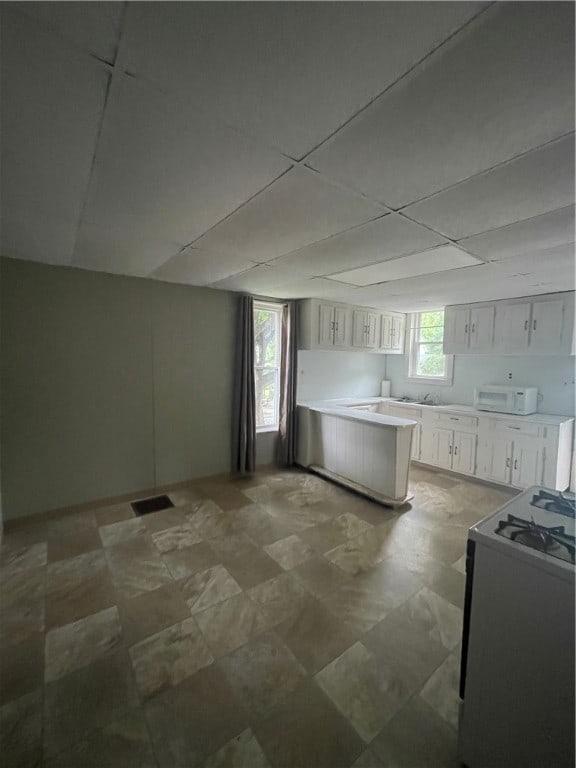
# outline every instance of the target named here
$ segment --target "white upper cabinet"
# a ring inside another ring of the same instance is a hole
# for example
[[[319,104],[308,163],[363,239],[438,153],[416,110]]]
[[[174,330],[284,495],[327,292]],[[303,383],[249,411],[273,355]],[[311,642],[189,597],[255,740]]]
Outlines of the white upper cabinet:
[[[574,355],[574,292],[566,292],[519,299],[505,300],[479,304],[447,307],[445,313],[446,320],[445,325],[444,354],[478,354],[491,353],[512,355],[523,354],[546,355]]]
[[[376,310],[331,303],[314,299],[300,301],[299,349],[324,349],[359,350],[391,354],[402,354],[404,347],[405,314],[397,313],[382,313]]]

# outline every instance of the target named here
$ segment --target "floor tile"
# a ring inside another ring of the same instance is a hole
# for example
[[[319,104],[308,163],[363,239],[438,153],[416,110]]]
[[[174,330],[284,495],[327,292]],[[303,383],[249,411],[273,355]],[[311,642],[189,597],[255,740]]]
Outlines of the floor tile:
[[[457,756],[457,739],[456,732],[418,696],[410,700],[392,719],[375,739],[371,746],[372,751],[382,760],[381,764],[390,768],[405,768],[405,766],[418,766],[418,768],[459,768],[461,764]]]
[[[239,594],[242,590],[236,581],[222,565],[216,565],[210,568],[183,579],[179,584],[191,613],[196,613],[226,600],[234,595]]]
[[[406,616],[414,631],[421,635],[425,635],[440,643],[449,650],[453,649],[460,641],[462,633],[462,625],[463,615],[461,610],[431,590],[424,588],[406,602],[399,610],[400,614]]]
[[[51,563],[70,558],[101,548],[102,544],[97,528],[86,528],[86,529],[55,539],[48,540],[48,562]]]
[[[0,579],[4,579],[8,576],[21,571],[25,571],[42,566],[46,565],[47,561],[47,544],[43,542],[12,550],[7,550],[2,556],[0,572]]]
[[[302,564],[293,569],[292,574],[306,589],[313,596],[320,599],[344,585],[350,579],[340,569],[325,560],[323,557],[317,556],[309,559]]]
[[[128,652],[120,649],[113,654],[100,659],[87,666],[46,685],[44,697],[44,744],[47,755],[52,756],[72,746],[96,729],[116,720],[128,710],[136,706],[138,702]]]
[[[458,726],[459,698],[458,692],[460,669],[460,654],[454,651],[437,670],[431,676],[420,693],[421,698],[428,704],[450,725],[456,730]]]
[[[360,754],[364,747],[363,743],[347,721],[336,709],[313,681],[308,679],[303,682],[294,692],[284,699],[265,717],[253,726],[256,736],[273,768],[295,768],[295,766],[310,768],[348,768]]]
[[[144,524],[148,532],[152,534],[177,526],[184,525],[187,521],[184,513],[181,509],[177,508],[170,508],[156,512],[143,515],[139,518]]]
[[[192,485],[187,487],[182,487],[176,490],[170,490],[168,495],[173,504],[177,507],[189,505],[190,503],[202,501],[206,498],[200,490]]]
[[[235,515],[227,514],[212,500],[208,500],[195,504],[191,505],[190,512],[186,507],[186,517],[188,522],[201,539],[208,539],[230,534],[238,531],[239,521]]]
[[[351,539],[369,530],[373,527],[371,524],[351,513],[344,513],[334,519],[333,524],[336,528],[342,532],[346,539]]]
[[[175,584],[168,584],[155,590],[149,591],[130,599],[119,601],[118,608],[123,631],[124,640],[127,646],[131,646],[160,631],[189,617],[190,612],[180,588]]]
[[[166,688],[177,684],[196,673],[200,669],[212,663],[213,657],[194,619],[189,618],[164,630],[129,648],[137,686],[142,698],[148,698]]]
[[[209,542],[202,542],[186,547],[185,549],[168,552],[163,554],[163,560],[167,566],[173,578],[178,580],[205,570],[214,565],[218,564],[221,558],[216,555],[214,550]]]
[[[285,570],[289,570],[304,562],[315,554],[314,550],[295,535],[291,535],[263,548],[266,553],[271,557]]]
[[[143,534],[147,531],[140,517],[137,517],[117,522],[100,527],[99,532],[100,537],[104,546],[109,547]]]
[[[254,504],[241,509],[236,513],[241,529],[245,533],[257,544],[263,546],[273,543],[294,533],[294,526],[281,517],[275,517],[267,513],[265,509],[258,505]]]
[[[46,581],[46,629],[67,624],[112,606],[117,600],[103,550],[94,551],[48,565]]]
[[[377,758],[371,750],[366,750],[352,765],[350,768],[384,768],[384,764]],[[410,768],[421,768],[420,765],[415,764],[414,766],[410,766]],[[408,763],[406,766],[402,766],[402,768],[408,768]],[[398,766],[394,768],[401,768]]]
[[[2,643],[0,654],[0,705],[12,700],[17,699],[43,685],[44,667],[44,633],[37,632],[18,642],[9,645]]]
[[[149,700],[145,706],[145,713],[160,768],[194,768],[203,764],[207,757],[225,745],[234,737],[242,733],[248,725],[247,716],[220,672],[214,664],[174,687]]]
[[[282,573],[281,575],[262,583],[248,591],[249,598],[259,605],[272,625],[276,625],[289,618],[299,611],[307,601],[311,599],[307,591],[291,573]]]
[[[243,645],[252,637],[269,628],[270,622],[245,594],[239,594],[219,604],[205,610],[195,615],[196,620],[214,656],[218,657],[230,652]]]
[[[142,710],[138,708],[130,711],[113,722],[87,736],[71,748],[50,759],[46,763],[45,768],[158,768],[152,749],[149,734]]]
[[[45,602],[43,598],[30,598],[12,604],[8,607],[0,610],[0,647],[4,648],[25,642],[39,633],[43,633],[45,629]]]
[[[332,615],[324,605],[315,600],[311,600],[304,605],[300,611],[276,627],[277,632],[309,673],[313,674],[317,672],[352,645],[357,639],[357,634]]]
[[[207,542],[209,546],[213,551],[218,562],[225,563],[230,560],[243,555],[248,554],[254,551],[255,544],[246,534],[239,532],[211,538]]]
[[[170,574],[152,541],[146,534],[138,536],[106,549],[106,555],[110,570],[113,584],[123,598],[134,597],[144,592],[153,590],[172,581]]]
[[[346,542],[346,538],[342,530],[336,527],[329,522],[327,522],[308,528],[300,533],[300,538],[320,553],[324,553]]]
[[[298,686],[300,681],[306,676],[306,672],[289,648],[272,632],[267,632],[254,638],[237,650],[221,659],[218,664],[232,690],[250,713],[257,717],[262,715]]]
[[[0,707],[0,752],[2,764],[9,768],[40,768],[42,761],[42,689],[37,689]]]
[[[32,569],[5,573],[1,573],[0,586],[0,609],[5,609],[11,606],[20,604],[24,601],[33,601],[45,598],[46,586],[46,567],[41,566]]]
[[[114,606],[70,624],[53,629],[46,634],[45,653],[45,681],[50,682],[61,678],[79,668],[87,666],[98,659],[112,652],[120,643],[122,636],[122,632],[117,608]]]
[[[152,534],[153,541],[160,552],[165,553],[179,551],[198,543],[202,540],[201,536],[188,524],[180,525]]]
[[[129,503],[120,503],[95,510],[94,515],[98,526],[102,526],[129,519],[134,518],[135,514]]]
[[[315,676],[317,682],[366,743],[370,742],[408,699],[412,693],[402,680],[398,678],[393,668],[385,664],[362,644],[357,642]]]
[[[248,729],[232,739],[219,750],[208,758],[203,765],[203,768],[270,768],[268,761],[256,738],[250,729]]]
[[[226,566],[232,575],[243,589],[249,589],[282,573],[282,569],[275,560],[270,557],[267,553],[255,547],[254,550],[243,554],[226,562]]]
[[[386,527],[372,527],[368,530],[352,538],[348,538],[344,543],[325,553],[325,557],[347,574],[354,575],[361,573],[373,567],[381,561],[386,553],[385,543],[387,536]]]

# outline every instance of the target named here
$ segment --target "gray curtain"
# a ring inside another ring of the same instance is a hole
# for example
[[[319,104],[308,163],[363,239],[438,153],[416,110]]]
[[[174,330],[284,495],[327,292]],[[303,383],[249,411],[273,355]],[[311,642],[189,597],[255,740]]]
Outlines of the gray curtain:
[[[236,355],[234,376],[233,441],[233,469],[242,474],[248,474],[254,471],[256,462],[255,388],[254,365],[254,334],[253,299],[249,296],[240,296],[238,311],[238,317],[236,341]]]
[[[279,426],[279,459],[281,464],[288,466],[295,463],[297,443],[297,422],[296,399],[297,371],[297,304],[293,301],[288,303],[283,307],[282,320],[282,348],[280,374],[280,403]]]

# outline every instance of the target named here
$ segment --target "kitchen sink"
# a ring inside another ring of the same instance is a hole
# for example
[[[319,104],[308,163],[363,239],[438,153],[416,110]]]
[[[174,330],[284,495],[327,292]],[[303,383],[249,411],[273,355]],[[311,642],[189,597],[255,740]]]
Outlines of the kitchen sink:
[[[409,404],[416,405],[421,405],[430,406],[434,407],[439,405],[439,403],[435,403],[429,400],[419,400],[406,397],[392,399],[396,402]]]

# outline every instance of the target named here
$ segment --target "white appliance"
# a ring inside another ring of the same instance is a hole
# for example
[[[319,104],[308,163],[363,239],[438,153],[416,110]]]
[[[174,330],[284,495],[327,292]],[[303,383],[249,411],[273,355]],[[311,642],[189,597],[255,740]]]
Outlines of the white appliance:
[[[474,401],[475,408],[479,410],[524,415],[531,414],[537,412],[538,391],[536,387],[521,387],[506,385],[485,385],[475,388]]]
[[[515,497],[500,509],[470,529],[466,557],[466,585],[460,683],[459,751],[462,762],[469,768],[573,768],[575,759],[574,687],[575,659],[575,636],[574,495],[533,486]]]

